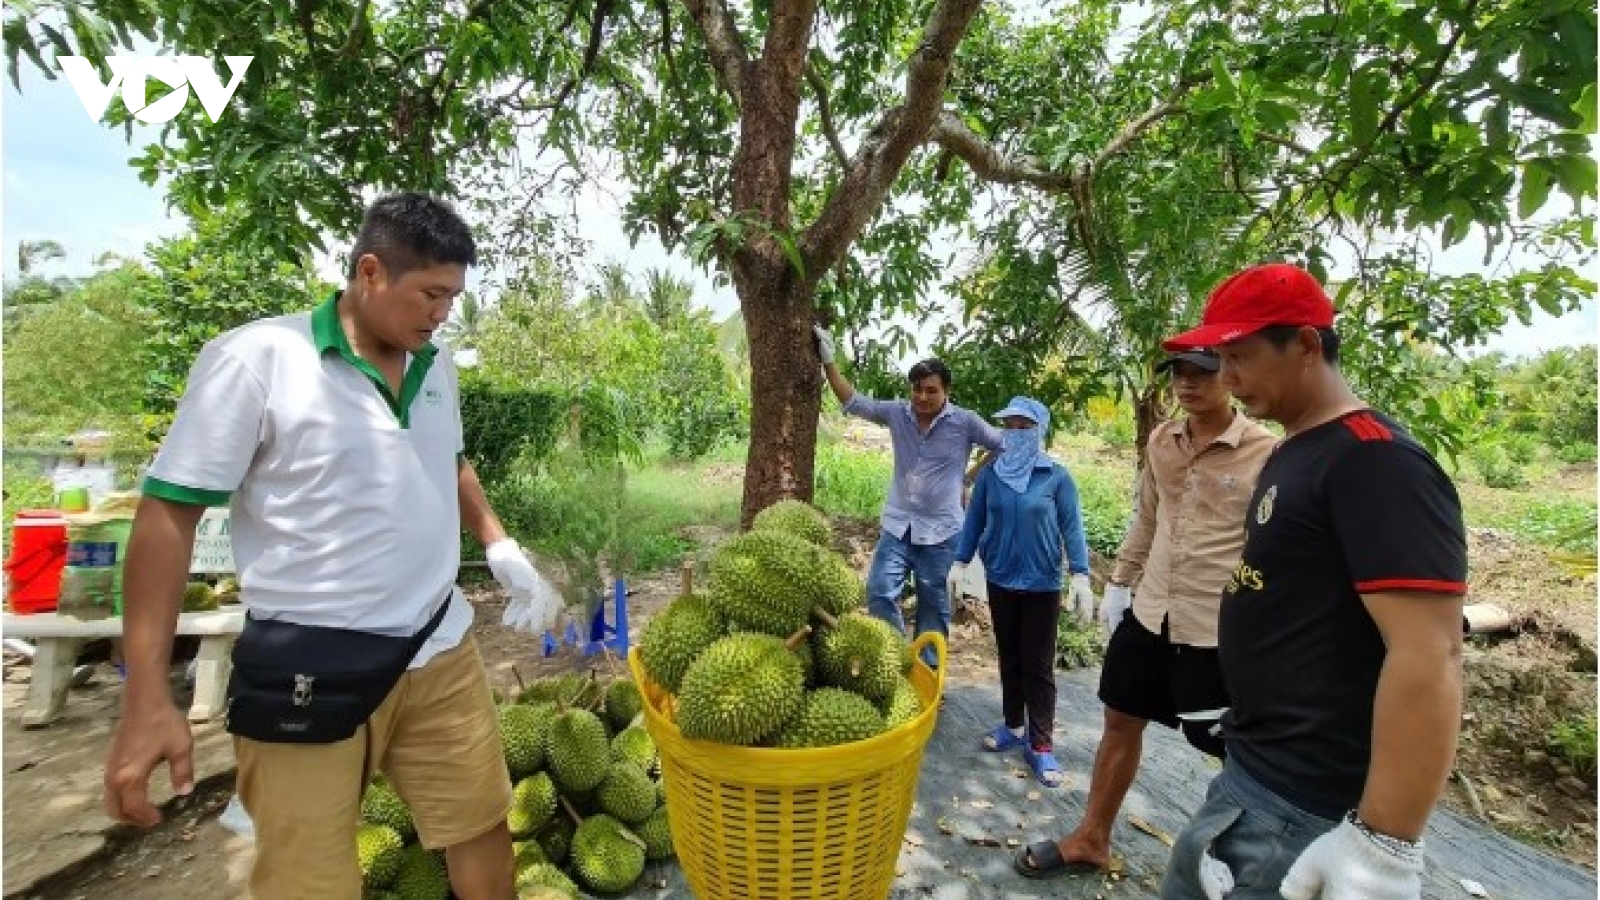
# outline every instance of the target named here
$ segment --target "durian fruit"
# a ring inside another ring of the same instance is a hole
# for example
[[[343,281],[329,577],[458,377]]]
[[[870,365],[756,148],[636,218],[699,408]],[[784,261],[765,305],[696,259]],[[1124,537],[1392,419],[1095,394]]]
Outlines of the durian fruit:
[[[551,863],[558,866],[565,863],[569,856],[575,826],[566,816],[558,816],[535,834],[535,838],[541,846]]]
[[[857,694],[836,688],[825,687],[809,693],[799,714],[790,720],[780,733],[776,742],[776,746],[794,748],[835,746],[867,739],[884,732],[884,718],[871,702]]]
[[[658,748],[643,725],[634,725],[619,732],[611,741],[611,756],[614,761],[634,763],[647,772],[653,774],[658,771],[659,761]]]
[[[579,895],[575,893],[570,893],[553,887],[542,885],[530,885],[516,888],[516,900],[579,900]]]
[[[517,840],[513,844],[513,858],[514,870],[519,873],[531,865],[538,863],[547,863],[548,859],[541,846],[536,840]]]
[[[752,522],[752,530],[773,530],[783,532],[806,540],[822,548],[828,548],[832,540],[832,528],[825,514],[805,502],[792,498],[784,498],[757,513]]]
[[[680,689],[681,681],[689,666],[707,647],[727,633],[726,623],[706,597],[689,594],[679,597],[646,624],[640,639],[640,659],[651,680],[668,692],[675,693]]]
[[[240,585],[236,578],[229,576],[219,580],[214,590],[219,605],[240,603]]]
[[[502,745],[508,769],[513,780],[521,779],[539,770],[545,763],[546,740],[556,708],[548,703],[526,704],[518,703],[502,706],[499,711],[499,727]]]
[[[547,736],[547,768],[559,791],[564,794],[588,791],[598,786],[605,778],[610,765],[609,736],[603,723],[598,716],[584,709],[567,709],[556,717]]]
[[[388,826],[396,831],[403,840],[409,841],[416,834],[413,820],[408,808],[385,777],[378,775],[373,778],[364,793],[361,805],[361,820],[369,823]]]
[[[663,860],[672,856],[674,851],[666,806],[660,806],[641,824],[635,828],[635,832],[644,842],[646,859],[652,861]]]
[[[697,659],[684,677],[677,710],[677,722],[685,738],[739,745],[755,745],[776,732],[799,710],[804,700],[802,661],[784,640],[762,634],[740,633],[718,640]],[[790,639],[798,645],[799,637]]]
[[[598,801],[601,810],[628,825],[634,825],[647,819],[657,806],[655,784],[643,769],[631,762],[622,762],[614,764],[606,779],[599,788]]]
[[[572,868],[578,879],[586,887],[599,893],[616,894],[627,890],[642,876],[645,860],[645,849],[642,841],[611,816],[600,813],[587,819],[578,828],[572,840]]]
[[[363,823],[358,826],[356,837],[357,857],[364,887],[374,888],[387,887],[394,882],[398,874],[404,841],[398,832],[389,826]]]
[[[914,720],[922,711],[922,702],[919,694],[909,680],[901,675],[897,680],[895,689],[889,698],[879,702],[879,710],[884,714],[886,730],[891,730]]]
[[[602,691],[601,685],[590,675],[574,672],[536,679],[525,687],[518,699],[522,703],[532,703],[549,702],[563,708],[574,706],[590,707],[597,699]]]
[[[558,891],[563,895],[577,900],[579,896],[579,887],[559,868],[552,863],[533,863],[518,870],[515,883],[518,891],[530,891],[534,888],[546,888]]]
[[[427,850],[419,844],[412,844],[402,851],[398,872],[391,890],[403,900],[446,900],[450,893],[449,881],[442,855]]]
[[[514,836],[519,838],[529,836],[549,821],[555,815],[557,807],[557,791],[549,775],[544,772],[538,772],[518,782],[514,787],[512,805],[507,818],[508,827]]]
[[[818,681],[824,685],[842,688],[860,694],[870,700],[881,701],[891,696],[902,675],[901,669],[905,655],[905,640],[891,625],[867,614],[857,612],[838,618],[835,624],[824,629],[816,642]]]
[[[806,624],[818,603],[817,578],[819,556],[831,556],[802,538],[775,531],[750,531],[732,538],[719,547],[711,559],[708,598],[730,626],[777,636],[787,636]]]
[[[830,553],[819,553],[813,577],[816,605],[829,614],[836,617],[862,609],[866,602],[864,581],[859,574],[841,559]]]
[[[613,731],[618,732],[629,727],[643,711],[643,698],[638,686],[630,679],[622,678],[613,681],[606,687],[604,705],[607,720]]]
[[[190,582],[186,586],[182,599],[181,612],[195,612],[214,611],[219,607],[219,600],[211,586],[204,582]]]

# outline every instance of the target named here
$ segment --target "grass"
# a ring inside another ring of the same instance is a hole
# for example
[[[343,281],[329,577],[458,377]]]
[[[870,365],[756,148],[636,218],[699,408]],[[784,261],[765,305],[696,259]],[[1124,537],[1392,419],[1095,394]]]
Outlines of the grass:
[[[742,495],[742,479],[719,477],[712,473],[713,467],[723,464],[714,459],[693,464],[673,466],[650,466],[630,473],[627,481],[623,533],[623,540],[630,547],[636,572],[649,572],[674,564],[697,546],[692,536],[684,533],[686,526],[703,525],[729,530],[737,529]]]
[[[886,453],[852,449],[840,444],[824,443],[818,447],[815,474],[815,505],[833,516],[871,520],[878,518],[886,499],[893,472],[892,458]]]
[[[1569,763],[1583,776],[1592,776],[1596,773],[1597,753],[1597,716],[1593,713],[1570,715],[1554,724],[1548,736],[1551,749],[1555,755]]]

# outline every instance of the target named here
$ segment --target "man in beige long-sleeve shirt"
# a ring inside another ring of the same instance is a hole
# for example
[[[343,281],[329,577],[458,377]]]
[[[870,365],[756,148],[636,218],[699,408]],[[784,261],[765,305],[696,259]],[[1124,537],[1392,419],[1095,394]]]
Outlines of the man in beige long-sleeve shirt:
[[[1120,549],[1100,613],[1112,633],[1101,675],[1100,697],[1105,706],[1105,726],[1094,764],[1085,819],[1062,840],[1035,842],[1019,854],[1015,866],[1027,877],[1043,877],[1108,868],[1112,826],[1139,766],[1144,728],[1150,721],[1181,728],[1191,744],[1219,758],[1225,749],[1216,724],[1229,704],[1217,657],[1217,623],[1222,590],[1240,559],[1247,507],[1259,473],[1276,441],[1271,432],[1232,408],[1230,395],[1218,378],[1219,360],[1212,351],[1174,353],[1157,368],[1171,373],[1174,396],[1186,417],[1158,426],[1150,437],[1138,491],[1136,515]]]

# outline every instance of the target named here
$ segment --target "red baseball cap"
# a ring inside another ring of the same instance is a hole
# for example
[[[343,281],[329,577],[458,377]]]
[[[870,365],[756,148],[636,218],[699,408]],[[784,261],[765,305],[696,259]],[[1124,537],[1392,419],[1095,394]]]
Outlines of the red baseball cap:
[[[1334,308],[1324,289],[1311,274],[1293,265],[1274,263],[1248,268],[1221,282],[1209,295],[1198,327],[1163,341],[1162,347],[1171,352],[1218,346],[1250,335],[1270,326],[1281,325],[1329,328],[1333,326]]]

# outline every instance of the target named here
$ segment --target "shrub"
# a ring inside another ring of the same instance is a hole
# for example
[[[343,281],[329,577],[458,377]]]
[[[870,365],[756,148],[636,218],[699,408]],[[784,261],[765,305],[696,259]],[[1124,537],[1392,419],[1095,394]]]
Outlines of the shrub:
[[[1079,623],[1073,615],[1064,612],[1059,619],[1056,643],[1057,666],[1066,669],[1082,668],[1099,664],[1103,659],[1105,653],[1097,623]]]
[[[824,445],[818,447],[815,466],[815,505],[833,515],[861,519],[875,519],[879,516],[892,480],[893,468],[892,460],[885,454],[854,450],[836,445]]]
[[[1569,716],[1556,723],[1549,732],[1549,744],[1554,755],[1572,765],[1575,769],[1586,777],[1595,775],[1597,759],[1597,719],[1594,713]]]
[[[1515,489],[1527,486],[1528,481],[1522,467],[1515,462],[1502,443],[1497,441],[1478,444],[1469,451],[1469,457],[1484,484],[1490,487],[1502,489]]]
[[[1092,468],[1073,468],[1071,473],[1078,490],[1082,517],[1089,549],[1108,557],[1114,557],[1125,534],[1131,510],[1131,503],[1118,483],[1105,473]]]

